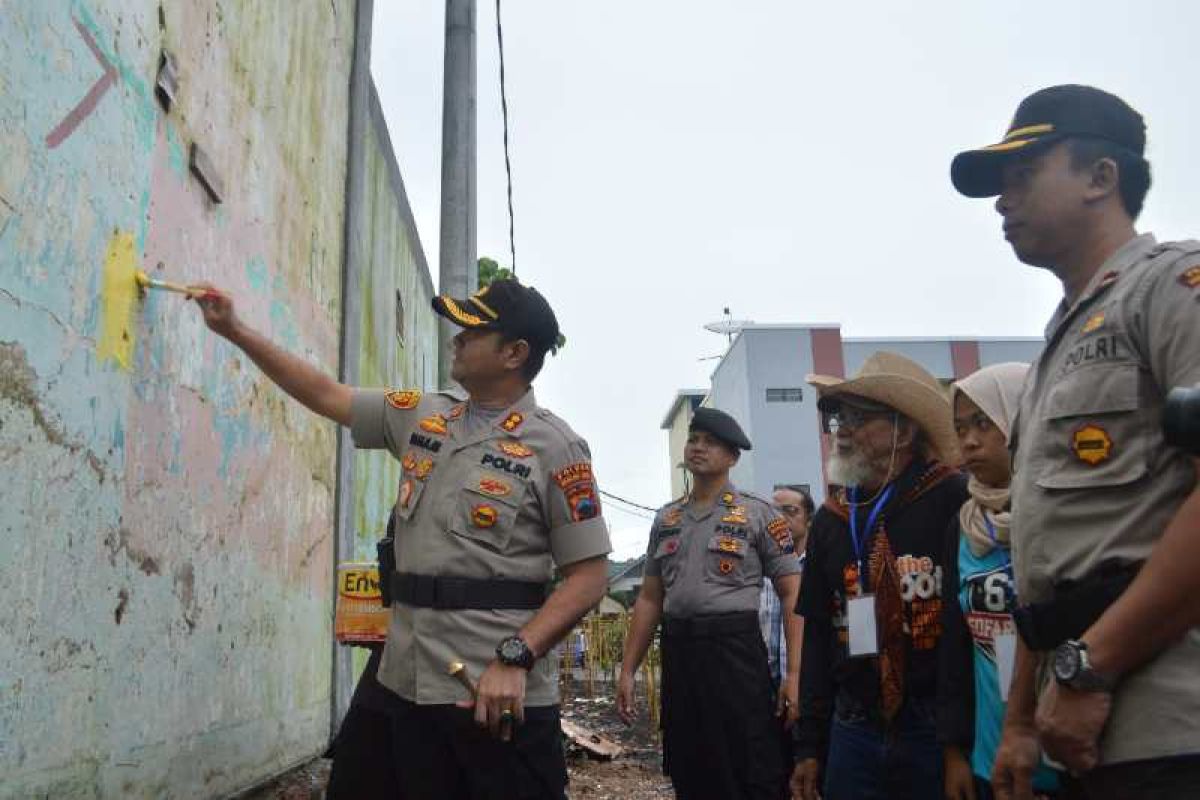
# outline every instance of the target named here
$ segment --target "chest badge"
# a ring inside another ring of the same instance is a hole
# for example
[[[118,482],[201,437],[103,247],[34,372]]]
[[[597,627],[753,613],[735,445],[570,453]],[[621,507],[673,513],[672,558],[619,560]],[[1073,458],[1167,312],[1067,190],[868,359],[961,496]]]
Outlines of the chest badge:
[[[386,393],[385,398],[390,405],[397,409],[404,410],[408,410],[416,407],[420,399],[422,392],[413,390],[394,390]]]
[[[1200,286],[1200,265],[1189,268],[1179,276],[1179,282],[1186,288],[1194,289]]]
[[[1084,334],[1090,333],[1095,331],[1102,327],[1105,321],[1105,315],[1102,311],[1090,317],[1085,323],[1081,332]]]
[[[472,521],[475,526],[481,528],[490,528],[494,526],[498,519],[498,513],[492,505],[481,504],[475,506],[472,510],[471,515]]]
[[[734,563],[731,559],[723,558],[719,560],[718,571],[723,575],[728,575],[732,573],[734,569]]]
[[[737,540],[733,538],[723,537],[718,540],[717,546],[719,551],[726,553],[736,553],[740,552],[739,544]]]
[[[517,430],[522,424],[524,420],[523,415],[517,412],[512,412],[502,421],[501,426],[504,430],[511,433]]]
[[[735,502],[735,495],[731,492],[724,492],[721,497],[721,503],[726,506],[733,507]]]
[[[520,459],[527,458],[535,454],[531,449],[517,442],[510,442],[506,441],[497,443],[498,448],[505,454],[511,457]]]
[[[480,478],[477,488],[479,492],[496,497],[501,497],[509,495],[512,491],[510,485],[501,480],[487,477]]]
[[[421,429],[433,434],[444,435],[447,433],[446,420],[441,414],[435,414],[421,420],[419,424]]]
[[[456,420],[460,418],[466,410],[466,403],[460,403],[451,408],[446,417],[447,420]]]
[[[403,469],[410,472],[414,471],[418,464],[417,456],[411,452],[405,454],[401,462]]]
[[[434,463],[431,458],[423,458],[418,462],[413,470],[413,473],[416,478],[423,481],[427,478],[433,469]]]
[[[679,547],[679,542],[678,538],[672,538],[664,542],[663,547],[663,553],[667,555],[675,554]]]
[[[1081,427],[1074,432],[1072,438],[1072,448],[1076,456],[1082,461],[1090,466],[1095,466],[1108,460],[1111,456],[1114,443],[1111,437],[1105,429],[1097,425],[1089,424]]]
[[[748,519],[746,515],[746,510],[744,506],[734,506],[729,509],[727,514],[722,517],[721,522],[736,525],[744,525],[748,524]]]

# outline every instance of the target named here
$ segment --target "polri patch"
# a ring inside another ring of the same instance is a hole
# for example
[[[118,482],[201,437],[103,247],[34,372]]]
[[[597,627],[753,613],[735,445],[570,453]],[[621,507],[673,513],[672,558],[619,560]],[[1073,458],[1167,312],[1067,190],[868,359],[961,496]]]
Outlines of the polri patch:
[[[504,430],[511,433],[517,430],[522,424],[524,420],[523,415],[517,412],[512,412],[502,421],[501,426]]]
[[[418,463],[417,458],[413,452],[406,453],[401,462],[403,468],[408,471],[414,471],[416,468]]]
[[[435,414],[421,420],[419,424],[422,429],[430,433],[441,435],[447,434],[446,419],[440,414]]]
[[[511,494],[511,486],[505,482],[496,478],[482,477],[479,481],[477,488],[481,493],[496,497],[502,497]]]
[[[531,475],[531,470],[529,466],[524,464],[516,463],[508,459],[486,451],[482,456],[480,465],[493,468],[524,479],[529,479]]]
[[[394,390],[386,393],[385,396],[388,403],[396,409],[404,410],[408,410],[416,407],[422,395],[421,391],[411,390]]]
[[[505,454],[514,458],[523,459],[534,455],[534,451],[518,442],[510,442],[506,441],[497,443],[498,448]]]
[[[1196,265],[1191,267],[1179,275],[1179,282],[1187,288],[1194,289],[1200,286],[1200,265]]]
[[[1076,456],[1082,461],[1090,466],[1095,466],[1108,460],[1111,456],[1114,444],[1113,440],[1105,429],[1095,424],[1088,424],[1079,428],[1073,433],[1072,442],[1072,448]]]
[[[498,513],[493,506],[485,504],[481,504],[475,506],[472,510],[472,521],[475,526],[481,528],[490,528],[494,526],[498,520]]]
[[[427,457],[420,460],[413,471],[414,476],[418,479],[424,481],[430,474],[434,466],[433,460]]]

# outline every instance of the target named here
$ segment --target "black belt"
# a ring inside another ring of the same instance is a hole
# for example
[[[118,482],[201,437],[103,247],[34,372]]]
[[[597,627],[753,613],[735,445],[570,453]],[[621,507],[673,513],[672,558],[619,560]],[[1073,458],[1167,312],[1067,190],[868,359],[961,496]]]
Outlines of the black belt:
[[[687,617],[664,617],[662,624],[663,635],[670,637],[704,637],[753,631],[758,633],[760,629],[757,612],[737,612],[728,614]]]
[[[409,573],[391,572],[392,602],[411,606],[446,610],[457,609],[538,609],[543,605],[546,595],[546,584],[540,582],[423,575]]]
[[[1079,581],[1066,581],[1055,584],[1053,599],[1046,602],[1024,605],[1014,610],[1013,617],[1018,632],[1028,648],[1035,651],[1049,651],[1068,639],[1078,639],[1116,601],[1137,576],[1143,562],[1132,563],[1110,561],[1102,563],[1087,579]]]

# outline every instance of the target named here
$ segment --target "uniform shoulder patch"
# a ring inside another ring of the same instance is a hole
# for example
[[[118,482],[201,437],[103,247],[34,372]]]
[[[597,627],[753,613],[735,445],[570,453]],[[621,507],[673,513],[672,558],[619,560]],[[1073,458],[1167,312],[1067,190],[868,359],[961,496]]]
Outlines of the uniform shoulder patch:
[[[1186,269],[1178,275],[1178,282],[1188,289],[1194,289],[1200,286],[1200,265],[1195,265]]]
[[[518,412],[511,412],[501,423],[501,427],[506,431],[511,433],[520,428],[524,421],[524,416]]]
[[[392,390],[385,393],[385,396],[388,403],[393,407],[400,410],[407,410],[417,407],[423,392],[416,390]]]
[[[594,480],[591,462],[578,462],[568,465],[553,473],[553,479],[560,488],[565,490],[577,484]]]
[[[791,533],[786,520],[781,517],[777,517],[768,522],[767,526],[767,530],[770,536],[785,553],[789,553],[793,551],[794,547],[791,537]]]

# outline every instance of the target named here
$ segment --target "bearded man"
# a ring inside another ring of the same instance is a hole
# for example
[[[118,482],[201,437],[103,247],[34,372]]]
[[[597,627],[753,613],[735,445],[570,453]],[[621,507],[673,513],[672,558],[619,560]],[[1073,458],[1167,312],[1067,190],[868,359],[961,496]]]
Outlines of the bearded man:
[[[792,778],[793,795],[807,800],[869,800],[873,798],[930,798],[942,796],[942,753],[935,726],[937,646],[941,632],[942,576],[950,521],[967,497],[965,481],[953,467],[959,459],[949,399],[937,380],[918,365],[896,354],[873,353],[853,380],[809,375],[834,446],[825,467],[833,491],[814,519],[807,546],[806,570],[796,611],[804,617],[800,721],[794,728],[796,763]]]

